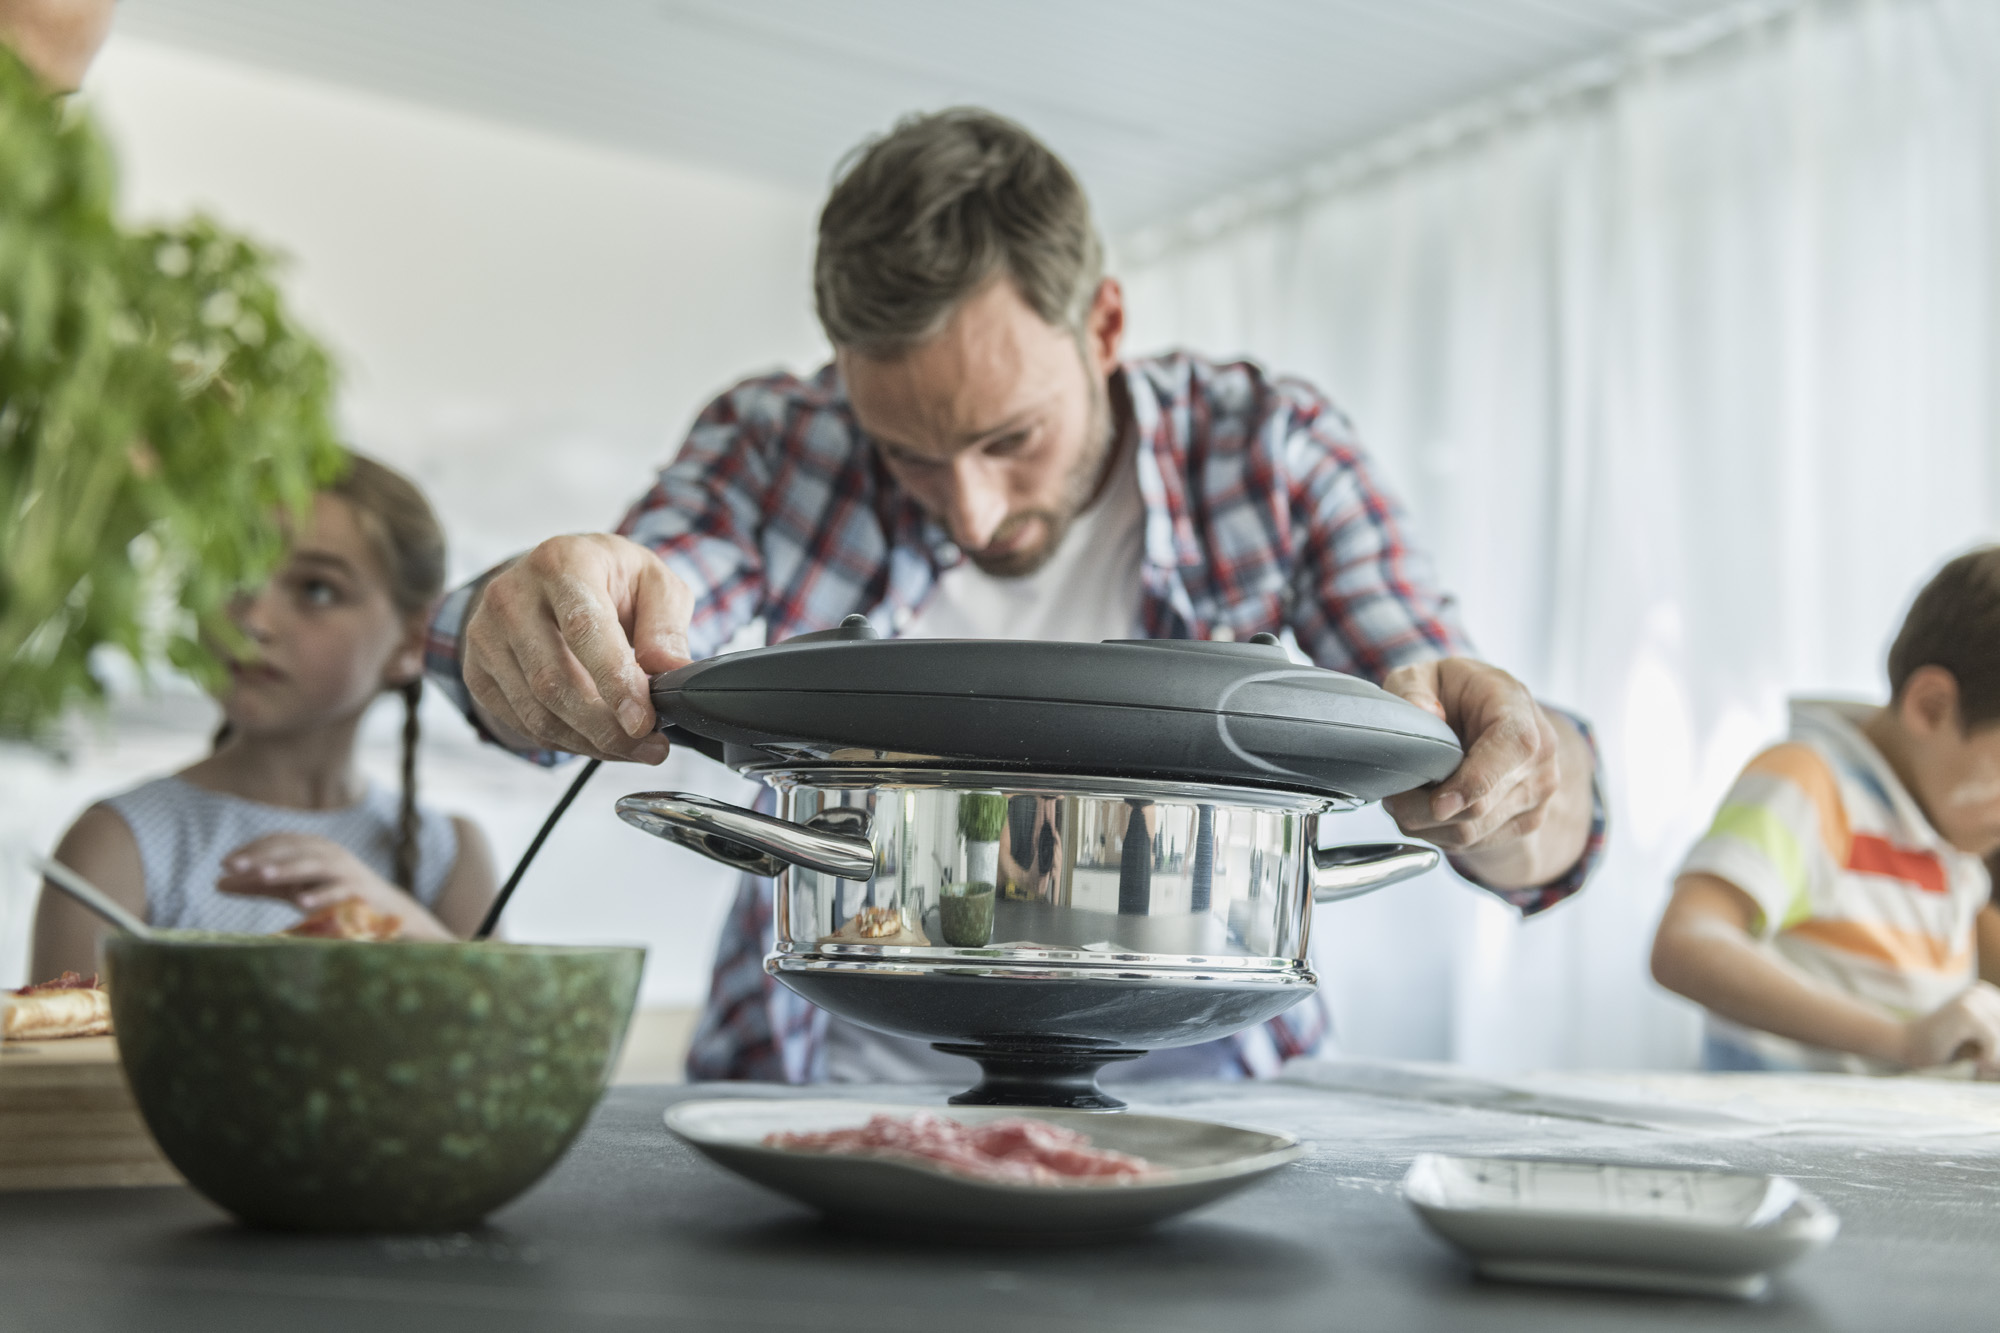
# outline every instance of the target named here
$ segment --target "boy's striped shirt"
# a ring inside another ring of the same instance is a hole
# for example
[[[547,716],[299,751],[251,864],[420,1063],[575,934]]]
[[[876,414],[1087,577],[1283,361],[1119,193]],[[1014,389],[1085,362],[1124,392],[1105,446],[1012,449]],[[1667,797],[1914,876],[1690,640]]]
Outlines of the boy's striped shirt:
[[[1860,729],[1872,708],[1802,699],[1793,703],[1791,738],[1754,758],[1729,792],[1709,831],[1685,859],[1679,874],[1708,873],[1739,887],[1756,903],[1758,935],[1804,972],[1901,1020],[1934,1011],[1977,979],[1973,920],[1990,898],[1988,870],[1977,856],[1955,849],[1935,831],[1903,784]],[[1870,1069],[1865,1061],[1742,1029],[1710,1016],[1723,1040],[1751,1047],[1773,1063],[1810,1068]]]

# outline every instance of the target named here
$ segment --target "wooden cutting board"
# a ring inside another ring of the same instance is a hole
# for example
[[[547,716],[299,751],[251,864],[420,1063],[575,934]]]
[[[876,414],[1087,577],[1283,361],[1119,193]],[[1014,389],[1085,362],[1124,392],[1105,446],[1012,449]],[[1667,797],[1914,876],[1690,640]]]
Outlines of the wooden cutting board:
[[[183,1179],[162,1155],[140,1117],[119,1065],[114,1036],[31,1042],[0,1042],[0,1190],[11,1190],[176,1184]]]

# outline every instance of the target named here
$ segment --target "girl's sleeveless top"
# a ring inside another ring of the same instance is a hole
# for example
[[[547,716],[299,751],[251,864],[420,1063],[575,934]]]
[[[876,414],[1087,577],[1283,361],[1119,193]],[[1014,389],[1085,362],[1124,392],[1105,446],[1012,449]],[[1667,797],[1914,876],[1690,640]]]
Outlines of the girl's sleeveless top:
[[[172,775],[146,783],[103,802],[122,817],[135,837],[144,869],[148,922],[154,926],[259,934],[285,930],[302,919],[298,910],[282,900],[224,894],[215,889],[223,858],[249,842],[278,832],[318,835],[346,847],[374,871],[393,884],[400,797],[371,783],[360,803],[342,809],[318,811],[273,806],[201,788]],[[449,815],[418,807],[416,898],[427,907],[433,906],[457,859],[457,831]]]

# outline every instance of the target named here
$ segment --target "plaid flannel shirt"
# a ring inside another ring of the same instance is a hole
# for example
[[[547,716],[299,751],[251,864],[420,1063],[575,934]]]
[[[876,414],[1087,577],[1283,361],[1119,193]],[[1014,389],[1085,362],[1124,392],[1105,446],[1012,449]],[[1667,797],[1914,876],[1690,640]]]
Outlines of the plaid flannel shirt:
[[[1129,361],[1120,370],[1139,442],[1135,455],[1145,512],[1141,622],[1150,637],[1239,639],[1288,629],[1316,664],[1378,681],[1399,665],[1470,651],[1450,602],[1405,536],[1403,512],[1375,481],[1348,418],[1306,383],[1267,377],[1257,366],[1173,355]],[[887,473],[854,416],[836,371],[830,365],[807,380],[780,373],[745,381],[715,400],[618,530],[654,550],[696,595],[688,636],[694,658],[711,656],[753,619],[764,619],[770,642],[830,627],[857,611],[891,634],[921,610],[942,572],[964,558],[949,536]],[[771,881],[745,876],[723,931],[708,1004],[687,1060],[690,1077],[812,1082],[824,1077],[826,1015],[771,979],[761,964],[773,941]],[[1318,1047],[1330,1023],[1318,996],[1262,1026],[1231,1038],[1242,1073],[1261,1076]],[[458,661],[459,633],[476,582],[448,596],[432,623],[429,671],[471,716]],[[1600,787],[1586,853],[1566,875],[1536,890],[1494,891],[1527,914],[1542,911],[1579,890],[1601,857],[1606,825]]]

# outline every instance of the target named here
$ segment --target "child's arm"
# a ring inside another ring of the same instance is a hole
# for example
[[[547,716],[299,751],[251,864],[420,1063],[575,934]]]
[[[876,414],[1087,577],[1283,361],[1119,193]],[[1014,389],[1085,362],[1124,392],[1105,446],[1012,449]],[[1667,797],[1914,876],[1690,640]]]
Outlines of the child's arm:
[[[2000,1073],[2000,991],[1981,982],[1932,1014],[1904,1023],[1814,980],[1758,944],[1752,933],[1758,911],[1749,895],[1719,877],[1698,873],[1681,876],[1656,935],[1651,970],[1660,984],[1737,1023],[1819,1047],[1848,1052],[1915,1069],[1937,1065],[1971,1054],[1985,1074]]]
[[[496,894],[497,879],[490,847],[477,825],[460,816],[452,816],[457,835],[457,857],[452,870],[441,889],[432,910],[440,922],[458,938],[468,938],[482,922]]]
[[[59,843],[53,859],[76,871],[138,917],[146,919],[146,900],[143,865],[135,839],[124,819],[108,806],[94,805],[84,812]],[[69,969],[87,975],[98,970],[98,942],[111,929],[65,894],[44,885],[36,912],[30,981],[48,980]]]

